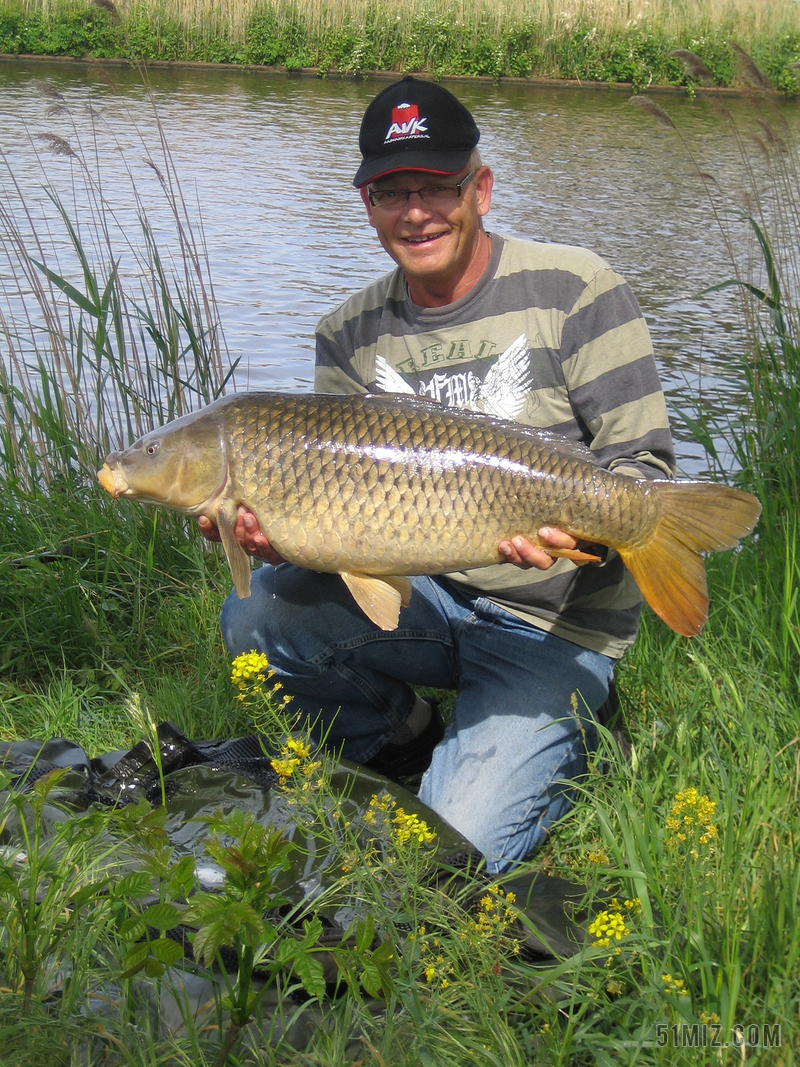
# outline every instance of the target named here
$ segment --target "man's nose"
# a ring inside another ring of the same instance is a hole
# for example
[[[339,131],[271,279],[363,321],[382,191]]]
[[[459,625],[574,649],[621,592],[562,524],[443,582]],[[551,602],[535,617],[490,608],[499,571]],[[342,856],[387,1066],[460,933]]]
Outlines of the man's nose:
[[[429,217],[432,213],[430,205],[426,203],[416,190],[411,190],[403,212],[406,218]]]

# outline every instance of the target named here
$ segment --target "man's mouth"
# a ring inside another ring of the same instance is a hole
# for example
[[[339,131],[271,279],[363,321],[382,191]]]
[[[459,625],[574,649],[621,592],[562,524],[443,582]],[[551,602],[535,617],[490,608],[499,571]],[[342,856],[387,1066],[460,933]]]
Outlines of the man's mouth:
[[[416,244],[417,245],[429,243],[439,239],[444,234],[440,233],[410,236],[403,237],[403,240],[408,243]]]

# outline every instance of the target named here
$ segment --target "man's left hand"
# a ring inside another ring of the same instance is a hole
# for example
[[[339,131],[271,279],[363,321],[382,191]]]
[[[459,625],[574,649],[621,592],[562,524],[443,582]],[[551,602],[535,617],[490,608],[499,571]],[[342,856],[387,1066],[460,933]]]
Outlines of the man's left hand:
[[[555,560],[545,552],[525,538],[518,536],[509,540],[500,542],[498,548],[508,561],[523,569],[537,568],[543,570],[547,570],[554,564]],[[558,529],[550,527],[543,527],[537,531],[537,536],[540,543],[545,546],[560,549],[575,550],[579,544],[575,538]]]

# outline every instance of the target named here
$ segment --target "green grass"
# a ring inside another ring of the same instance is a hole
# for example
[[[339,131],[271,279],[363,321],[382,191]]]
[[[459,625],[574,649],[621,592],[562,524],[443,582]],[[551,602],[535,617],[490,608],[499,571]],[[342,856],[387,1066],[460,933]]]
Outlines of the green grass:
[[[517,950],[525,930],[513,924],[515,905],[468,878],[444,892],[431,875],[431,848],[401,839],[387,812],[382,849],[370,842],[364,808],[349,816],[324,767],[311,794],[296,791],[297,815],[344,873],[316,906],[342,902],[372,917],[384,943],[400,947],[392,960],[374,956],[373,930],[364,925],[332,956],[344,983],[339,998],[319,1008],[276,992],[264,1019],[313,1019],[301,1036],[267,1039],[245,1026],[233,1035],[231,1064],[389,1067],[685,1065],[787,1067],[800,1061],[797,978],[800,967],[800,660],[797,450],[800,426],[797,288],[800,193],[786,134],[754,112],[754,131],[738,130],[755,260],[731,240],[731,298],[741,300],[749,400],[729,426],[716,425],[703,410],[683,413],[713,457],[721,434],[732,442],[736,468],[722,473],[760,495],[765,511],[757,532],[740,550],[708,561],[711,615],[702,637],[686,642],[647,613],[637,642],[617,672],[633,749],[630,766],[607,735],[575,804],[531,866],[585,884],[588,915],[609,912],[625,931],[608,945],[592,944],[551,966],[535,965]],[[22,237],[29,216],[6,206],[4,240],[31,285],[31,323],[40,315],[53,324],[45,339],[25,321],[2,320],[18,365],[38,366],[50,391],[19,375],[0,383],[7,407],[0,459],[0,738],[69,736],[95,754],[150,736],[153,722],[170,719],[191,736],[235,736],[272,723],[279,742],[288,727],[275,702],[240,703],[231,684],[216,620],[230,580],[221,558],[179,519],[141,507],[120,508],[97,493],[93,473],[103,447],[221,392],[228,376],[222,348],[203,343],[217,334],[208,285],[197,288],[191,240],[173,255],[187,270],[166,270],[143,222],[145,284],[132,296],[112,269],[114,247],[92,269],[78,247],[69,272]],[[19,844],[0,850],[0,1046],[4,1067],[115,1063],[134,1067],[216,1063],[223,1040],[215,1010],[168,1033],[158,1033],[141,993],[170,983],[156,965],[175,951],[161,944],[141,955],[137,913],[150,889],[165,906],[179,898],[191,873],[170,863],[156,811],[95,814],[63,823],[54,853],[43,835],[40,866],[15,862]],[[657,1034],[701,1035],[693,1026],[780,1026],[781,1047],[659,1047]],[[39,794],[5,805],[3,846],[17,841],[51,811],[45,782]],[[132,342],[163,388],[146,393],[133,360],[123,359]],[[287,946],[314,991],[316,949]],[[123,880],[117,865],[130,866],[132,850],[149,881]],[[705,179],[722,227],[732,205]],[[117,988],[118,1003],[109,1015],[92,991]],[[152,978],[119,977],[138,960]],[[247,940],[239,931],[238,956],[248,967]],[[231,889],[225,907],[242,918]],[[767,182],[750,153],[768,162]],[[55,383],[72,382],[68,402]],[[165,930],[174,913],[155,912]],[[701,812],[693,826],[673,821]]]
[[[464,5],[455,0],[380,4],[365,0],[329,5],[307,0],[270,0],[212,5],[200,0],[182,5],[153,2],[89,4],[79,0],[3,2],[0,6],[0,52],[143,60],[184,60],[284,66],[291,70],[313,67],[323,75],[333,70],[354,75],[368,71],[425,72],[435,76],[544,77],[632,83],[637,91],[651,84],[692,85],[705,78],[718,85],[749,84],[751,77],[734,45],[744,48],[763,71],[768,84],[787,93],[797,90],[797,73],[792,64],[800,60],[800,23],[793,5],[778,0],[768,3],[706,1],[700,4],[587,2],[564,7],[549,1]],[[675,50],[688,50],[701,60],[707,73],[690,75]]]

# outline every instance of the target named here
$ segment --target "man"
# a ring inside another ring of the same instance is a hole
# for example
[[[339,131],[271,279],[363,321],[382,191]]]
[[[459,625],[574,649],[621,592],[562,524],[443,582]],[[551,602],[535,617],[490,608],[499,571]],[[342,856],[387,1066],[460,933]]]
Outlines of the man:
[[[222,629],[232,655],[253,648],[263,651],[298,707],[330,729],[329,739],[349,757],[397,776],[426,767],[418,795],[484,852],[490,871],[501,871],[528,855],[569,805],[570,784],[585,771],[586,753],[598,740],[592,715],[607,699],[615,662],[635,637],[641,603],[637,588],[613,551],[600,564],[581,567],[565,558],[555,562],[542,548],[575,549],[576,540],[559,529],[540,529],[537,546],[519,537],[498,547],[509,563],[435,579],[419,578],[396,631],[380,631],[360,612],[339,578],[282,564],[253,516],[241,509],[236,535],[248,551],[271,564],[255,572],[252,597],[241,602],[233,592],[223,608]],[[665,406],[645,322],[627,285],[600,258],[582,249],[505,239],[483,227],[491,202],[493,175],[477,153],[479,132],[471,115],[450,92],[432,83],[407,77],[378,93],[365,113],[360,136],[362,162],[354,181],[382,245],[398,266],[323,318],[317,328],[316,390],[323,392],[411,392],[558,432],[591,448],[601,466],[645,479],[671,477],[674,461]],[[436,708],[415,694],[414,685],[458,689],[452,717],[445,734]]]

